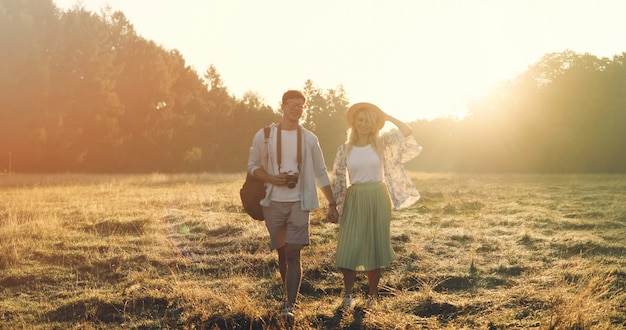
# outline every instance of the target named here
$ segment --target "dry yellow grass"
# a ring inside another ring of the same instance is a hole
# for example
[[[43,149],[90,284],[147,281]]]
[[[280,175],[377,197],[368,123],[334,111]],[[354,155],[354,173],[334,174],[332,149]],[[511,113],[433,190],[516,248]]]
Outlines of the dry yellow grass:
[[[392,242],[399,258],[382,276],[380,300],[368,310],[360,300],[353,309],[341,311],[342,281],[334,265],[337,225],[322,223],[323,209],[312,212],[312,245],[304,250],[304,278],[295,324],[288,325],[277,315],[283,295],[277,270],[275,252],[269,250],[266,230],[263,223],[248,218],[239,207],[238,190],[243,180],[242,174],[150,175],[8,175],[0,178],[0,329],[108,329],[129,328],[152,329],[269,329],[290,327],[312,329],[610,329],[626,327],[626,258],[626,175],[466,175],[411,173],[424,198],[408,210],[393,213]],[[359,275],[356,294],[362,298],[366,291],[365,277]]]

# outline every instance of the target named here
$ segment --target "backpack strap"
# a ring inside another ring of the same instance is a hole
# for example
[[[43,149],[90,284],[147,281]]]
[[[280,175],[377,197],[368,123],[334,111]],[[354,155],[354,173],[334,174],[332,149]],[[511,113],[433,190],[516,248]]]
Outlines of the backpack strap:
[[[264,127],[264,134],[266,141],[269,137],[270,131],[270,127],[268,126],[269,127]]]

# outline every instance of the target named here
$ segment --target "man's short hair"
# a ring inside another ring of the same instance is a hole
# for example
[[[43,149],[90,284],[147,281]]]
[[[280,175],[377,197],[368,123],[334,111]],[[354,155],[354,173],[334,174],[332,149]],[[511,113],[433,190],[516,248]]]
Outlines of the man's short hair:
[[[306,98],[302,92],[298,90],[289,90],[285,92],[282,97],[282,103],[284,103],[289,99],[300,99],[306,102]]]

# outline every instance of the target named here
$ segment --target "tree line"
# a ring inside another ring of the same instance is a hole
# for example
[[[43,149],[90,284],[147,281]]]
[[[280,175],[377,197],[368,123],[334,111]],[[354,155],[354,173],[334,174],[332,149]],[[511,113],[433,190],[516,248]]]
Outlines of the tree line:
[[[0,170],[26,173],[77,172],[123,173],[161,172],[244,171],[252,135],[263,126],[280,119],[279,104],[269,105],[252,90],[239,97],[230,94],[213,64],[200,76],[177,50],[169,50],[139,36],[123,13],[104,10],[98,15],[78,6],[63,12],[49,0],[3,0],[0,6]],[[492,94],[468,104],[470,115],[463,119],[444,118],[411,122],[416,140],[425,147],[423,154],[410,162],[407,168],[419,171],[515,172],[625,172],[626,152],[621,145],[626,139],[626,52],[609,59],[567,51],[547,54],[522,74],[502,84]],[[324,90],[306,79],[302,88],[308,99],[302,124],[317,134],[329,168],[337,147],[346,137],[345,113],[350,103],[342,86]]]

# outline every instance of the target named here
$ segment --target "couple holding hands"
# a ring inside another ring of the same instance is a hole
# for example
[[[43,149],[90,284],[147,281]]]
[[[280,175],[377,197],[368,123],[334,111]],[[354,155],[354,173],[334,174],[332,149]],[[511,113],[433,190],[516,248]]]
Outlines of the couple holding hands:
[[[339,224],[339,230],[335,265],[342,271],[345,294],[342,306],[347,309],[353,305],[352,293],[357,272],[366,272],[369,286],[368,306],[376,299],[382,270],[388,267],[397,258],[390,243],[390,223],[392,209],[403,209],[413,204],[421,197],[404,170],[403,163],[419,155],[421,148],[411,135],[413,131],[408,125],[384,112],[372,103],[357,103],[348,108],[347,117],[349,128],[347,141],[338,148],[330,178],[326,168],[317,136],[299,125],[306,100],[305,94],[296,90],[289,90],[283,94],[281,106],[282,118],[280,123],[270,125],[269,139],[265,140],[263,128],[255,134],[248,162],[248,172],[266,183],[266,194],[261,204],[272,247],[277,250],[279,269],[286,292],[286,302],[281,308],[281,315],[292,318],[302,278],[301,249],[310,244],[309,225],[309,212],[319,206],[317,191],[318,186],[328,201],[326,221]],[[387,121],[393,124],[398,128],[384,134],[380,132]]]

